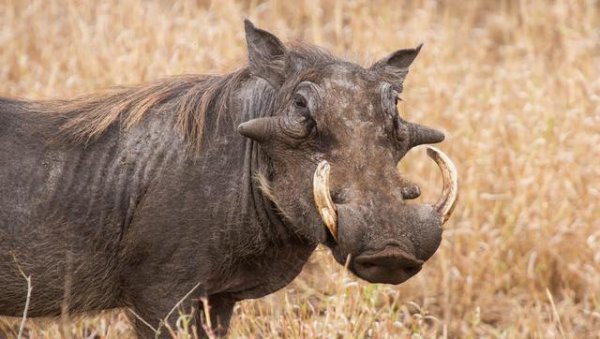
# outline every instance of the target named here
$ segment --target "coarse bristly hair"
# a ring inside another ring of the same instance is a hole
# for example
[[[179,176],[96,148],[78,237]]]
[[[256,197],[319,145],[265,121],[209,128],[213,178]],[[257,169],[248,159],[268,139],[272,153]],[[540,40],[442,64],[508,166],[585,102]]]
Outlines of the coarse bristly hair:
[[[152,110],[167,102],[173,103],[178,126],[194,149],[199,150],[202,146],[206,117],[211,113],[217,120],[228,113],[229,101],[233,92],[241,82],[251,77],[250,68],[246,67],[225,75],[180,75],[144,84],[125,87],[116,87],[103,92],[80,97],[72,100],[58,100],[30,102],[35,111],[48,114],[58,121],[58,127],[54,136],[56,140],[78,144],[88,144],[103,134],[109,127],[118,122],[121,129],[125,131],[136,125]],[[303,67],[331,63],[339,60],[326,51],[316,46],[295,42],[290,45],[289,53]]]
[[[231,92],[239,83],[249,76],[248,69],[243,69],[223,76],[201,75],[186,75],[176,76],[141,85],[113,88],[104,92],[85,96],[71,100],[58,100],[39,102],[34,103],[36,111],[47,114],[58,121],[58,128],[54,136],[56,140],[78,144],[87,144],[92,142],[104,133],[112,124],[119,123],[121,129],[125,131],[133,127],[147,116],[148,112],[168,102],[174,107],[178,126],[190,144],[198,150],[201,146],[206,116],[211,112],[219,116],[225,113]]]

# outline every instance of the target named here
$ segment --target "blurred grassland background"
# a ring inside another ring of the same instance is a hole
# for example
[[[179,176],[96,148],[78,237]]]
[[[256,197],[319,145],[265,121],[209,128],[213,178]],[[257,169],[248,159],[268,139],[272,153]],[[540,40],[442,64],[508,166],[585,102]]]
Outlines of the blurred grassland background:
[[[461,177],[461,197],[455,213],[448,223],[440,249],[417,276],[401,286],[370,285],[355,278],[334,262],[326,249],[318,249],[299,278],[284,290],[259,300],[242,302],[236,307],[230,337],[341,338],[456,337],[545,338],[600,338],[600,2],[591,0],[553,1],[341,1],[331,0],[283,1],[90,1],[0,0],[0,95],[36,99],[73,97],[114,85],[133,84],[182,73],[223,73],[244,65],[246,56],[242,19],[247,17],[285,40],[302,40],[318,44],[345,58],[367,65],[397,49],[425,44],[406,81],[400,112],[406,119],[444,129],[447,139],[440,147],[455,161]],[[27,321],[30,338],[83,337],[117,338],[133,336],[125,311],[112,311],[65,321]],[[419,148],[407,155],[400,168],[423,187],[421,201],[435,201],[442,183],[436,167]],[[0,325],[9,337],[15,335],[19,319],[0,318]],[[184,319],[173,327],[175,336],[189,338]]]

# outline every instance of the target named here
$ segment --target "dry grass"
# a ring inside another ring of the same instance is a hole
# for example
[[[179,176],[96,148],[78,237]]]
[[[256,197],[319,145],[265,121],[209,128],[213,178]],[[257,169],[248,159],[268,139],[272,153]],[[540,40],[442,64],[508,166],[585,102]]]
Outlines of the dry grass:
[[[285,290],[257,301],[239,303],[231,331],[232,337],[364,337],[387,338],[403,336],[458,337],[546,338],[551,337],[600,338],[600,47],[600,4],[596,1],[460,1],[444,4],[439,1],[309,1],[237,2],[103,1],[87,1],[1,0],[0,7],[0,91],[1,95],[34,98],[69,97],[116,84],[139,83],[173,74],[229,71],[245,60],[242,19],[247,16],[286,39],[313,41],[355,61],[370,62],[398,48],[426,44],[407,81],[402,110],[408,119],[442,127],[449,136],[441,147],[455,160],[461,175],[461,201],[448,225],[441,248],[419,275],[401,286],[369,285],[349,275],[323,250],[318,250],[301,276]],[[30,337],[41,338],[98,336],[114,338],[133,335],[123,314],[112,312],[66,324],[29,322]],[[409,155],[403,166],[422,186],[425,200],[434,200],[442,180],[421,149]]]

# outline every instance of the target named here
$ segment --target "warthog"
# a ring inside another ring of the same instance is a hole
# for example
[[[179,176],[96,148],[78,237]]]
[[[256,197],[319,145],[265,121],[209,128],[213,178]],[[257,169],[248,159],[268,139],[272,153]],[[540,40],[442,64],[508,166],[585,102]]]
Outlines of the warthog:
[[[367,68],[338,59],[317,48],[301,44],[285,47],[276,36],[245,21],[249,66],[223,76],[188,75],[67,101],[25,101],[0,98],[0,315],[19,316],[24,312],[28,290],[24,276],[30,276],[32,285],[27,316],[36,317],[126,307],[133,311],[136,334],[150,338],[163,321],[174,320],[174,305],[195,311],[199,336],[208,330],[222,336],[226,332],[236,300],[261,297],[282,288],[297,276],[318,243],[328,246],[338,262],[346,265],[355,275],[370,282],[400,284],[416,274],[440,245],[443,224],[451,214],[457,195],[456,169],[444,154],[432,147],[427,152],[441,167],[445,182],[440,201],[432,205],[408,203],[420,194],[419,188],[399,174],[396,165],[413,146],[441,142],[445,136],[436,130],[403,120],[395,108],[409,67],[421,48],[398,50]],[[208,318],[212,327],[203,326]]]

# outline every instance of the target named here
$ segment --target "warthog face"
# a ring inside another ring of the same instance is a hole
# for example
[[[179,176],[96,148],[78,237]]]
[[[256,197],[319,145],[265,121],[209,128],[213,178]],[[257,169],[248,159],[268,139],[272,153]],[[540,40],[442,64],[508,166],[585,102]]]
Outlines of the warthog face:
[[[253,74],[268,81],[276,90],[272,115],[242,123],[239,127],[240,134],[256,140],[269,158],[271,170],[268,180],[268,193],[287,223],[294,225],[296,232],[328,244],[339,263],[346,264],[353,273],[370,282],[399,284],[418,272],[424,262],[433,255],[440,243],[443,223],[450,217],[457,195],[456,172],[448,157],[431,147],[427,153],[438,163],[444,176],[444,188],[441,200],[433,205],[418,205],[407,202],[421,195],[419,187],[403,178],[396,165],[412,147],[422,144],[439,143],[445,138],[439,131],[403,120],[396,108],[408,68],[421,48],[398,50],[369,68],[336,59],[323,52],[300,46],[288,49],[273,35],[246,22],[246,34],[249,51],[250,69]]]

